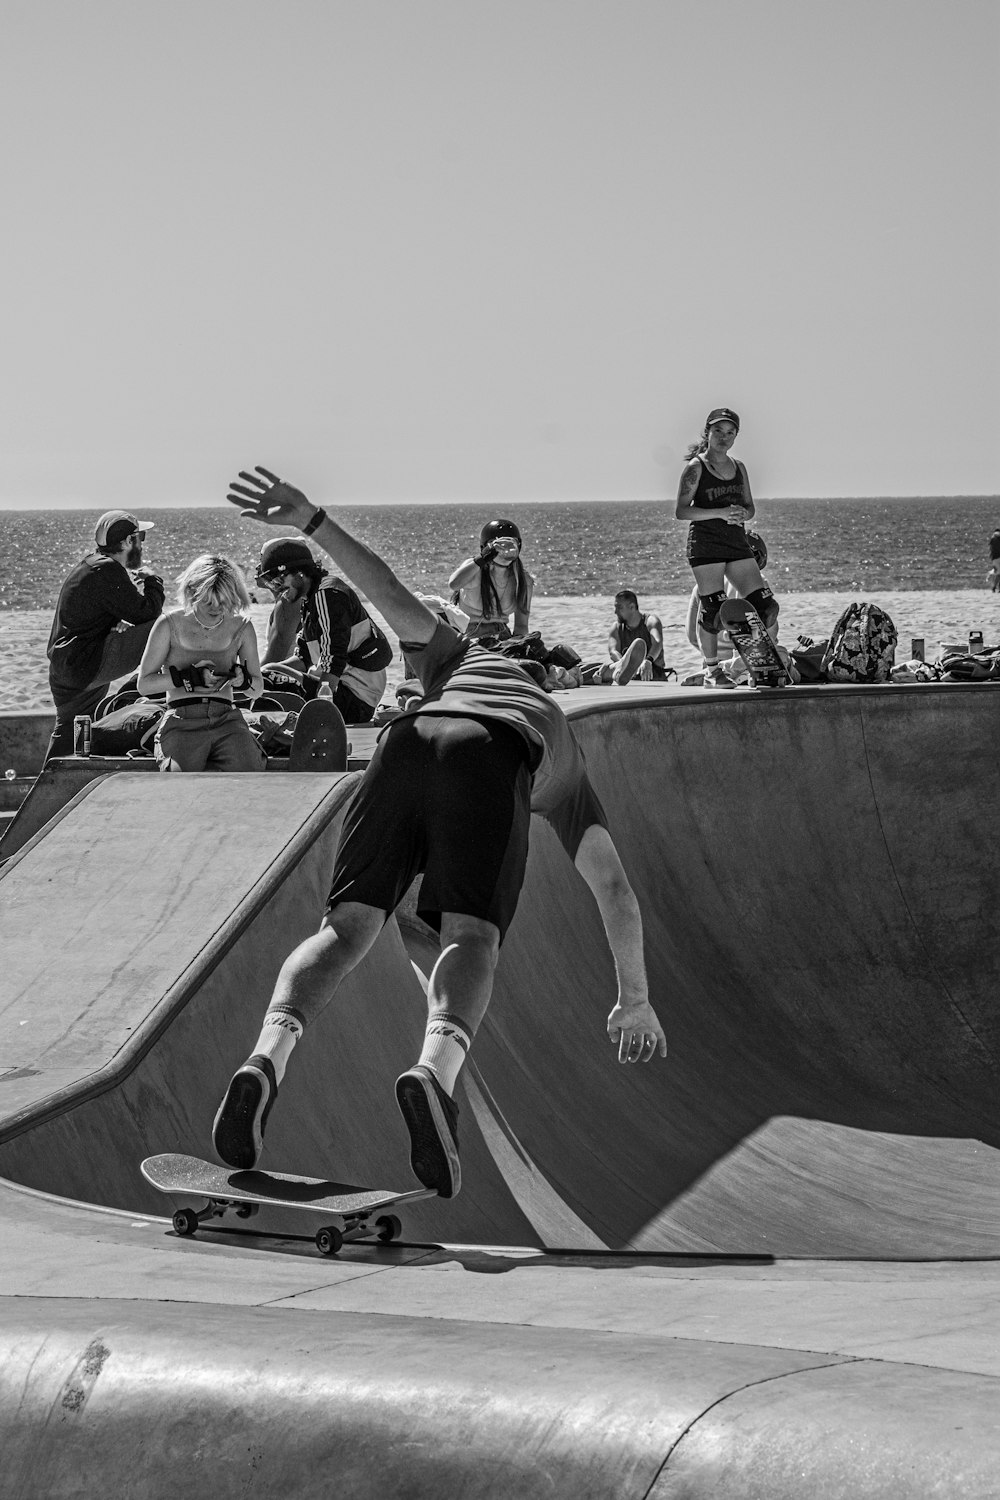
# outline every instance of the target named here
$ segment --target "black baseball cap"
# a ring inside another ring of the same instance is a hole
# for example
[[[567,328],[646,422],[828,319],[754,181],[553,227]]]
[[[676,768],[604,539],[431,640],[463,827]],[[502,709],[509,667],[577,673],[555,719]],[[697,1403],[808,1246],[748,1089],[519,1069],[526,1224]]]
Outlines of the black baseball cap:
[[[316,560],[311,549],[306,542],[294,537],[283,537],[269,540],[262,545],[257,573],[258,578],[285,568],[293,570],[316,567]]]
[[[736,412],[729,408],[717,408],[710,412],[705,424],[706,428],[710,427],[716,423],[724,421],[732,423],[738,431],[740,427],[740,419]]]

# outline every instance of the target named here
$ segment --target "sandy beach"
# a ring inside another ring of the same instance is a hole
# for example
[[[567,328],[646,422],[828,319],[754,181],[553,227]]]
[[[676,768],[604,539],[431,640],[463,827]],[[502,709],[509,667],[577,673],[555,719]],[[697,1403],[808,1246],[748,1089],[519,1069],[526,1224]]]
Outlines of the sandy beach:
[[[988,644],[1000,640],[1000,596],[981,589],[960,591],[873,593],[863,596],[889,612],[900,634],[896,660],[909,659],[911,637],[924,637],[927,659],[935,657],[941,643],[966,642],[970,630],[982,630]],[[50,708],[45,648],[51,623],[51,611],[0,611],[0,709]],[[602,598],[535,596],[531,622],[549,646],[561,641],[573,646],[585,658],[605,658],[608,631],[613,620],[613,605]],[[781,641],[791,647],[800,633],[819,639],[828,635],[842,610],[858,595],[835,593],[792,593],[781,596]],[[658,612],[664,624],[666,661],[682,676],[697,669],[700,660],[685,638],[687,596],[647,596],[641,600],[641,608]],[[253,615],[259,639],[263,641],[268,608],[256,605]],[[390,687],[403,676],[398,656],[388,673]]]

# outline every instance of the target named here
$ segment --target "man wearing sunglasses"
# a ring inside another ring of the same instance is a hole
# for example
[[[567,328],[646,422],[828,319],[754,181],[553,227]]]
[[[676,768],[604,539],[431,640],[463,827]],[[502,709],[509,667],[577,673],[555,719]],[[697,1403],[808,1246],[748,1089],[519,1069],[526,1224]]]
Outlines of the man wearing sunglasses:
[[[386,668],[391,660],[391,647],[353,589],[338,577],[326,582],[327,570],[318,562],[307,543],[296,537],[279,537],[263,544],[255,582],[270,591],[276,603],[268,624],[267,643],[262,659],[265,682],[280,688],[280,677],[292,678],[306,699],[315,696],[321,683],[328,684],[334,702],[348,725],[369,723],[386,687]]]
[[[162,611],[165,594],[162,578],[142,565],[142,544],[151,525],[120,509],[102,514],[95,531],[95,551],[83,559],[66,578],[60,591],[47,649],[50,690],[56,707],[56,723],[45,758],[73,754],[73,719],[79,715],[90,715],[107,692],[111,682],[138,669],[152,624]]]

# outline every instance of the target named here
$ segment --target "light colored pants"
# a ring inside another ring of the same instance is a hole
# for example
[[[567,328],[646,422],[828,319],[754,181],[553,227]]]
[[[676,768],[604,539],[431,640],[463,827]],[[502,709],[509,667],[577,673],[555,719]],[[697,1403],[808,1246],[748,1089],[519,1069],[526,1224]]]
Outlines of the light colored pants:
[[[203,702],[168,708],[160,724],[155,741],[155,753],[161,772],[235,771],[240,772],[263,772],[266,768],[266,755],[251,733],[240,711],[227,701]]]

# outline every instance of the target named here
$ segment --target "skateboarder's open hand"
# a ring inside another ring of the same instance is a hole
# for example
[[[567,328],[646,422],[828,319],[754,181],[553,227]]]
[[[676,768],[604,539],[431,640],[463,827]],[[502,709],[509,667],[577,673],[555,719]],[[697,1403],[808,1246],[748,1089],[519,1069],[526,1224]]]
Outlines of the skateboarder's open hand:
[[[260,466],[255,466],[254,474],[240,470],[238,480],[230,483],[227,501],[241,508],[241,515],[267,524],[283,527],[294,526],[301,528],[315,511],[305,494]]]
[[[607,1029],[610,1040],[618,1045],[618,1060],[622,1063],[648,1062],[658,1051],[661,1058],[667,1055],[667,1046],[664,1032],[649,1002],[643,1001],[619,1002],[608,1016]]]

